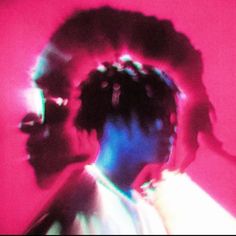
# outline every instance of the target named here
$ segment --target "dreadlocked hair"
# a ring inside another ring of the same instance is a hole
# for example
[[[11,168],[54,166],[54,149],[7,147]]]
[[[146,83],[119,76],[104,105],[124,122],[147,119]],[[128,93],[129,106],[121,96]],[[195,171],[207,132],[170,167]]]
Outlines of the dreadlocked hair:
[[[78,129],[85,129],[89,131],[95,129],[100,137],[102,137],[104,125],[108,118],[111,119],[123,118],[128,126],[134,114],[144,132],[149,132],[150,127],[155,123],[157,119],[161,120],[165,125],[169,125],[170,130],[174,132],[176,124],[176,113],[177,111],[176,96],[179,92],[175,84],[166,73],[156,68],[149,65],[142,65],[141,63],[133,61],[130,57],[125,56],[120,58],[118,62],[111,63],[109,62],[105,62],[100,65],[89,73],[87,80],[81,83],[79,87],[81,93],[80,98],[81,102],[81,106],[75,119],[75,124]]]

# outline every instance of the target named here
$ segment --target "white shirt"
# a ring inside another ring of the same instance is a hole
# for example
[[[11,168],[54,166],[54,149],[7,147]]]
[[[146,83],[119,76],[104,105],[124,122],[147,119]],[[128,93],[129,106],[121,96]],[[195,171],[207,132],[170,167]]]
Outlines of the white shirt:
[[[156,209],[139,195],[135,190],[132,193],[131,199],[126,196],[107,179],[94,165],[86,166],[86,171],[96,180],[97,190],[95,201],[96,201],[95,208],[92,214],[86,214],[83,212],[78,212],[70,230],[70,234],[108,235],[112,235],[116,234],[121,235],[160,235],[167,234],[161,219]],[[50,228],[55,230],[53,231],[49,229],[48,234],[55,234],[56,224],[55,226]]]

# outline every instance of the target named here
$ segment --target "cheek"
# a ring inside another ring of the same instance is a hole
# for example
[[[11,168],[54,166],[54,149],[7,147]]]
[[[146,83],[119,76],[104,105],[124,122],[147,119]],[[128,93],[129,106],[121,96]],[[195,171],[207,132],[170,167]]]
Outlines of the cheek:
[[[64,138],[66,141],[68,145],[68,152],[69,152],[71,156],[77,156],[82,155],[87,157],[86,161],[86,165],[87,164],[93,163],[96,159],[99,151],[100,146],[97,138],[97,134],[94,130],[89,133],[85,130],[80,131],[76,129],[76,128],[73,124],[69,123],[64,127],[63,132]]]
[[[68,144],[68,146],[72,152],[78,153],[79,149],[79,142],[78,133],[74,126],[73,126],[69,124],[68,124],[64,126],[63,131],[63,135]]]
[[[165,136],[158,140],[157,149],[157,155],[156,155],[158,163],[159,162],[166,162],[168,159],[170,155],[174,140],[175,139],[171,137],[173,136],[168,136],[170,135],[166,136]]]
[[[158,155],[159,149],[159,145],[160,145],[157,139],[157,137],[154,137],[140,136],[140,138],[135,140],[135,142],[131,143],[131,149],[133,156],[134,154],[135,160],[138,156],[139,161],[143,162],[144,163],[156,162],[157,160],[156,156]]]
[[[78,153],[79,143],[79,133],[74,124],[75,118],[79,109],[80,105],[80,101],[77,98],[78,96],[76,92],[78,91],[73,91],[75,92],[71,92],[71,97],[68,101],[67,107],[68,109],[68,115],[63,125],[63,133],[68,141],[68,143],[71,149],[77,151]]]

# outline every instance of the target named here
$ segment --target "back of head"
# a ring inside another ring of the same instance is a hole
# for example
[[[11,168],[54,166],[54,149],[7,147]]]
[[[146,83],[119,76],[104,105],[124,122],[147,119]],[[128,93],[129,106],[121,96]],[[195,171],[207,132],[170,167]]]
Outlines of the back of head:
[[[135,117],[144,133],[148,133],[153,126],[157,121],[166,127],[170,134],[174,134],[176,123],[176,111],[177,113],[176,97],[178,90],[176,86],[166,73],[154,67],[147,65],[143,65],[139,62],[133,61],[128,55],[120,57],[117,62],[105,62],[100,65],[89,73],[87,80],[81,83],[80,87],[81,93],[80,97],[81,101],[81,106],[75,121],[76,128],[85,129],[89,131],[95,129],[100,137],[102,136],[105,123],[109,120],[114,120],[121,119],[129,126],[132,118]]]

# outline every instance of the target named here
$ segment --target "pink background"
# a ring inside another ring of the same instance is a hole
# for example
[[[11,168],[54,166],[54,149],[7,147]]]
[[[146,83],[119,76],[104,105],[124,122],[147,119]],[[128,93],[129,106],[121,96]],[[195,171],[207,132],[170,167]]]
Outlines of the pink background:
[[[42,190],[37,187],[32,169],[25,160],[26,156],[24,149],[26,136],[20,133],[17,128],[18,123],[27,111],[23,91],[30,87],[29,69],[35,62],[36,57],[46,43],[53,30],[74,8],[83,8],[94,7],[107,4],[116,7],[141,11],[146,14],[172,20],[177,30],[185,33],[190,39],[193,45],[203,53],[204,71],[203,80],[205,84],[210,98],[216,109],[217,121],[214,125],[215,134],[224,142],[225,149],[236,156],[236,150],[234,141],[236,137],[236,123],[234,123],[236,115],[236,69],[235,65],[236,57],[236,17],[235,13],[236,7],[236,0],[137,0],[133,1],[121,0],[89,0],[69,0],[65,1],[55,0],[43,0],[39,1],[23,0],[0,0],[0,76],[0,84],[1,88],[0,99],[0,131],[0,146],[1,154],[0,177],[1,181],[0,214],[0,233],[21,233],[29,223],[32,218],[53,193],[58,185],[50,190]],[[201,146],[198,152],[198,159],[186,170],[193,180],[232,215],[236,216],[236,167],[210,151],[207,147]]]

